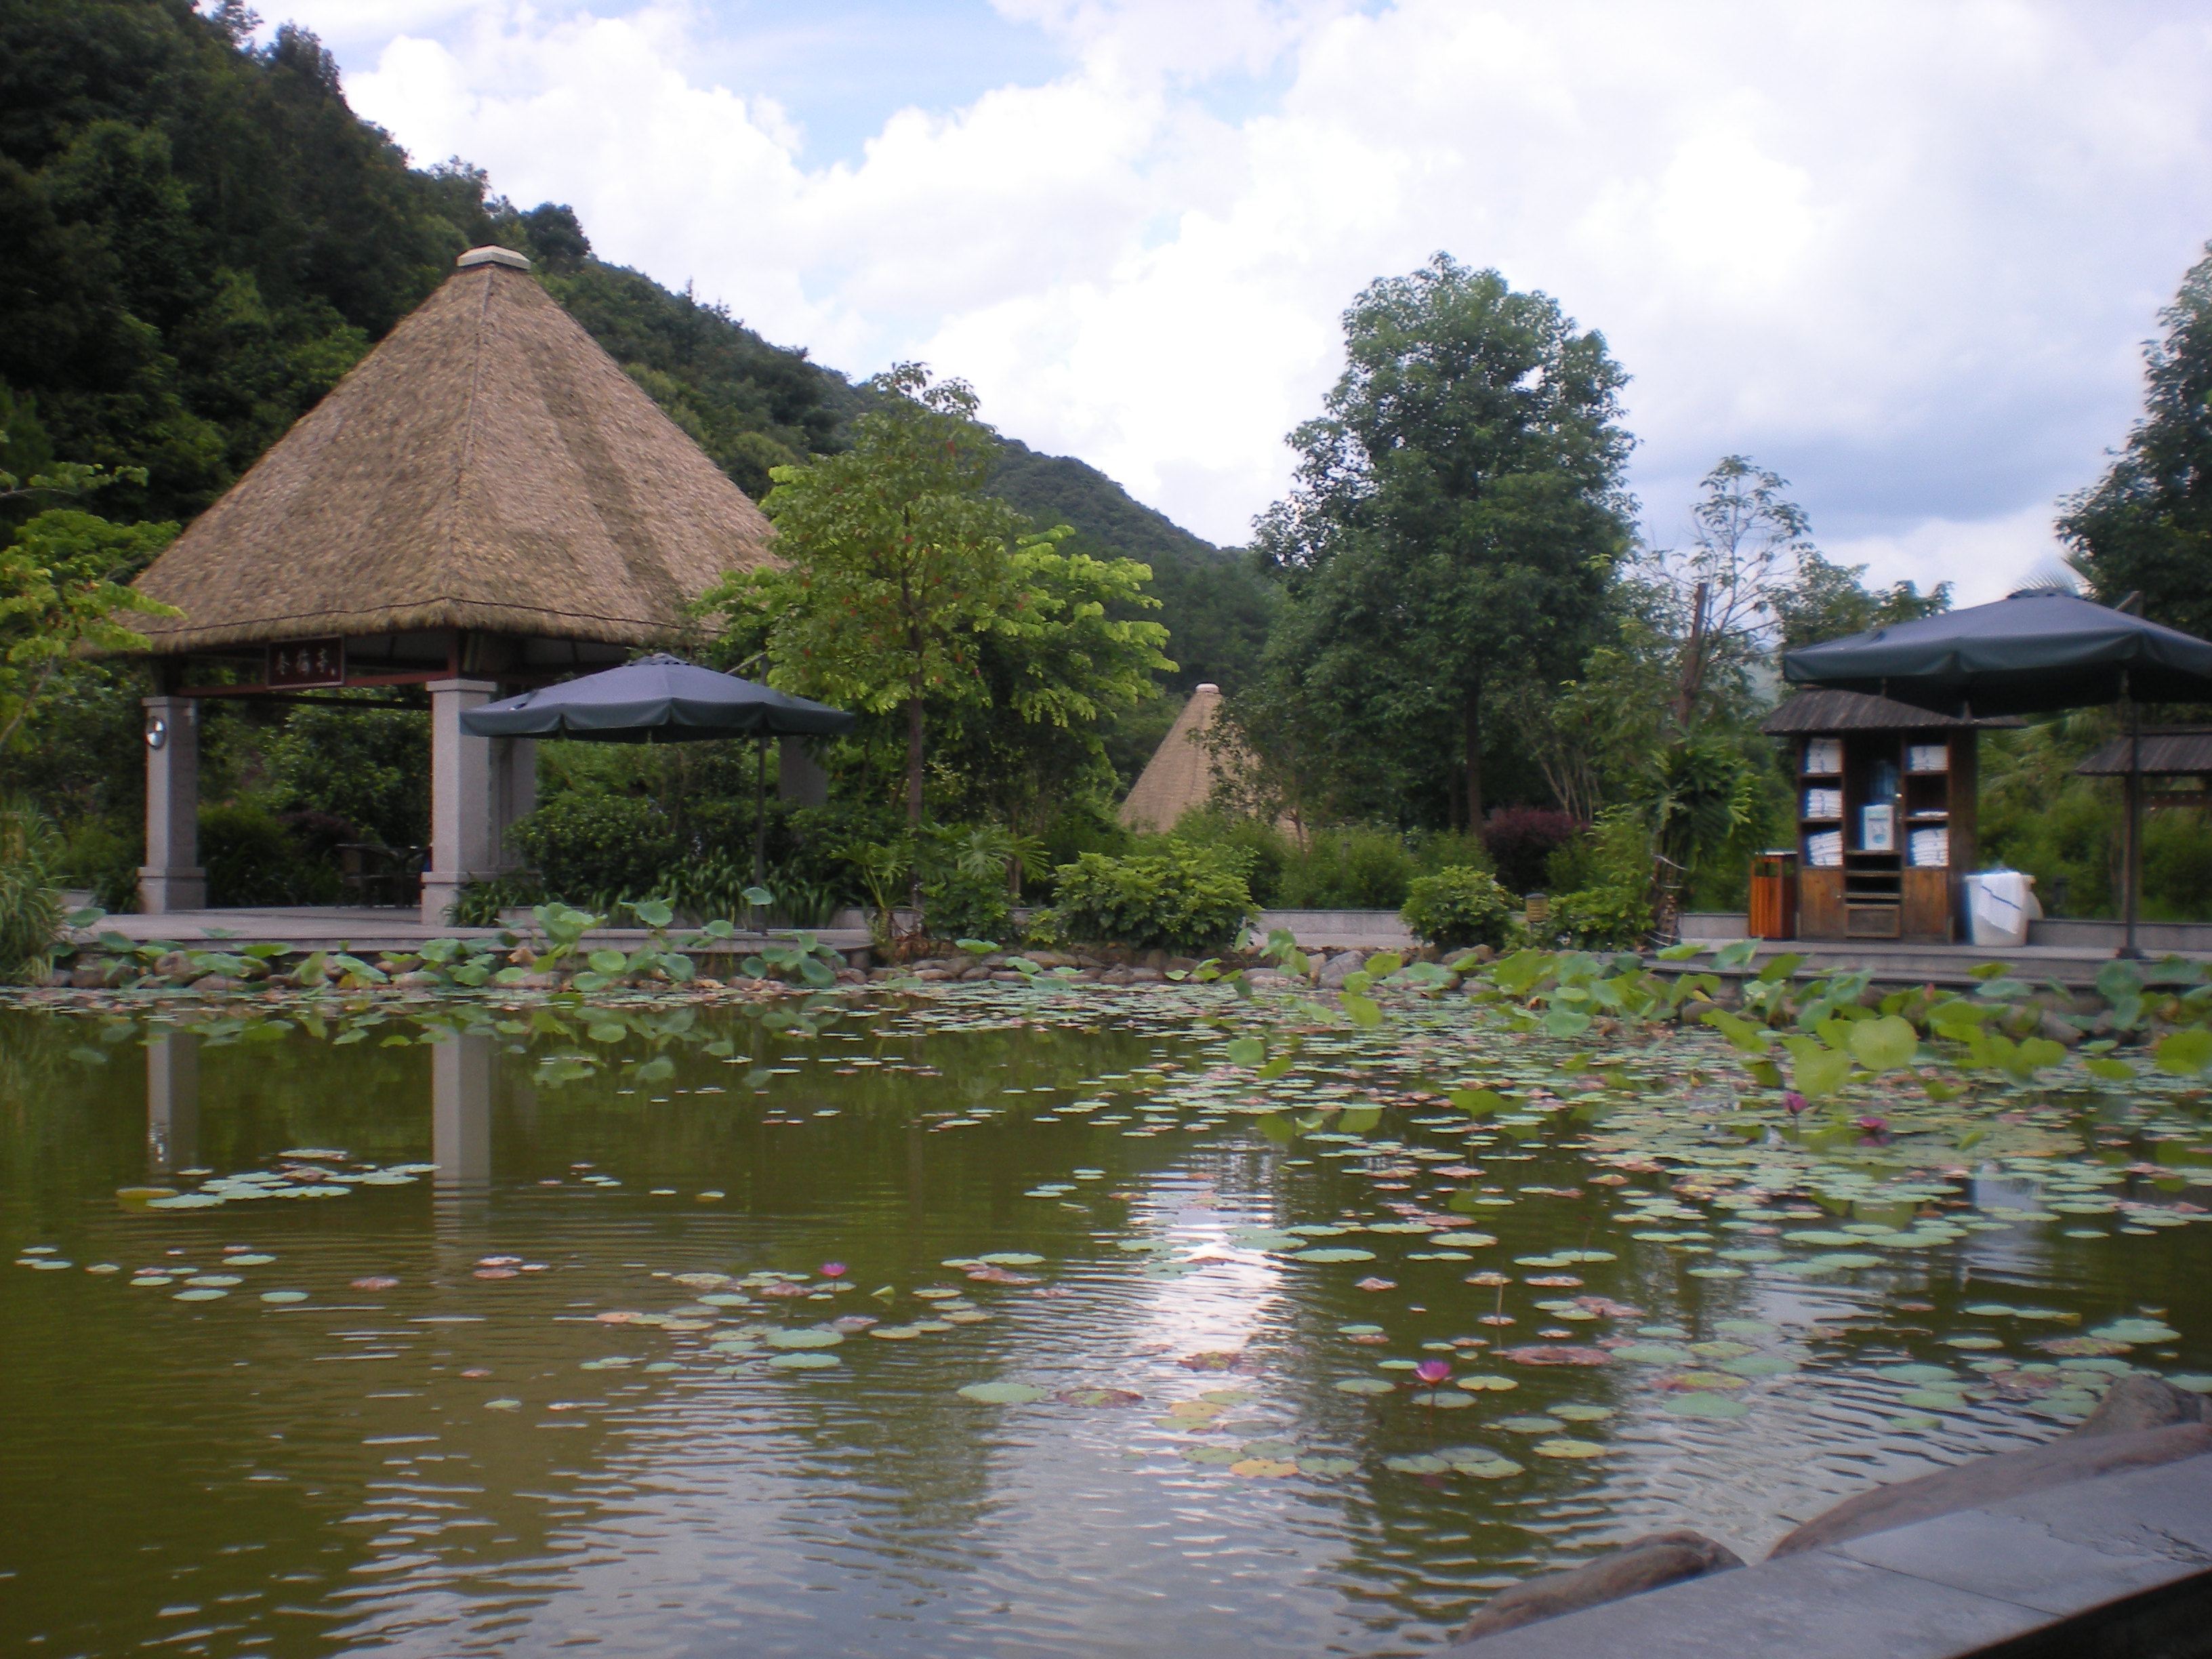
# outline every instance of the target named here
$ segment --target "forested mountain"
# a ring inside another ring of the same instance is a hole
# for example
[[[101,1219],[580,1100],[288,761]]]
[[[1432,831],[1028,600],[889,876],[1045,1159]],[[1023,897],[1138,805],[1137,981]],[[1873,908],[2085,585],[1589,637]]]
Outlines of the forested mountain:
[[[1017,440],[1008,440],[990,488],[1039,524],[1066,523],[1079,532],[1072,545],[1101,556],[1115,554],[1139,559],[1153,568],[1152,592],[1163,601],[1163,611],[1151,614],[1166,620],[1172,634],[1169,652],[1179,666],[1170,683],[1179,691],[1209,680],[1234,689],[1249,682],[1257,669],[1267,629],[1270,591],[1240,554],[1206,542],[1134,499],[1113,480],[1078,459],[1041,455]]]
[[[417,170],[390,137],[349,110],[335,64],[310,33],[286,26],[265,49],[250,44],[256,21],[238,0],[200,14],[184,0],[0,0],[0,415],[7,428],[0,468],[26,475],[52,458],[149,469],[149,483],[103,495],[101,509],[115,516],[187,520],[210,503],[451,270],[456,253],[492,241],[530,254],[549,290],[749,495],[767,493],[769,468],[841,447],[840,429],[865,394],[799,350],[772,345],[726,312],[597,258],[573,211],[550,203],[524,212],[493,192],[485,174],[459,161]],[[1238,561],[1182,531],[1089,467],[1009,444],[1002,493],[1032,516],[1073,524],[1094,554],[1123,553],[1152,562],[1185,681],[1241,678],[1265,629],[1260,587]]]

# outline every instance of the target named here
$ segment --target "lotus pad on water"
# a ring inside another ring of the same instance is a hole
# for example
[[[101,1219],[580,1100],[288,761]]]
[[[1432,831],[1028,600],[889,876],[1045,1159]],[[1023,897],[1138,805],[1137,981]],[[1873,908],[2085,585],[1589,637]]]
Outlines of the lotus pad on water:
[[[1047,1397],[1048,1391],[1033,1385],[1002,1381],[972,1383],[961,1387],[957,1391],[962,1397],[981,1403],[999,1405],[1020,1405],[1031,1403]]]
[[[2136,1345],[2145,1345],[2179,1341],[2181,1333],[2155,1320],[2138,1318],[2118,1320],[2088,1333],[2093,1337],[2107,1341]]]

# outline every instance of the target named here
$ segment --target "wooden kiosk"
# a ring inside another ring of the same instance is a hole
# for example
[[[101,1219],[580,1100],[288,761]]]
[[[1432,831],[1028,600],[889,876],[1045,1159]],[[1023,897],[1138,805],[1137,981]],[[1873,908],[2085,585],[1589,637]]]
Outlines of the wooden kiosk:
[[[1977,865],[1978,738],[1981,726],[2019,725],[2016,720],[1974,720],[1953,718],[1875,696],[1838,690],[1802,692],[1784,703],[1761,725],[1763,732],[1788,738],[1797,816],[1796,939],[1810,940],[1887,939],[1948,944],[1961,936],[1966,914],[1960,878]]]

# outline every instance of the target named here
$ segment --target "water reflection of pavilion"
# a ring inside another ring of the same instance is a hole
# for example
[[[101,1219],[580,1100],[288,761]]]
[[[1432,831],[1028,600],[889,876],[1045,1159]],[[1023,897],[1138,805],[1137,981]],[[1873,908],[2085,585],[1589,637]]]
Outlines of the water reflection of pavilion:
[[[478,1197],[488,1191],[491,1176],[492,1114],[496,1066],[494,1038],[459,1034],[433,1046],[430,1054],[430,1105],[434,1189],[441,1200]],[[155,1037],[145,1046],[149,1170],[157,1176],[197,1167],[200,1155],[201,1094],[199,1037],[190,1031],[172,1031]]]

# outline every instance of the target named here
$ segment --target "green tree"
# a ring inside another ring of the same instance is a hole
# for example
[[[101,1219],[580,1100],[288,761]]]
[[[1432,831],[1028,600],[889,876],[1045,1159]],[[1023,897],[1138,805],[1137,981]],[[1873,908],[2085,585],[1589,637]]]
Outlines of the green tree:
[[[1946,611],[1950,606],[1954,585],[1942,581],[1923,595],[1912,580],[1899,581],[1886,588],[1868,589],[1863,581],[1866,565],[1843,566],[1833,563],[1814,550],[1801,554],[1791,580],[1776,590],[1772,600],[1783,649],[1832,640]]]
[[[2100,600],[2114,605],[2132,592],[2141,592],[2145,616],[2200,635],[2212,635],[2212,245],[2206,257],[2190,270],[2174,301],[2160,313],[2165,336],[2146,346],[2147,389],[2144,412],[2098,483],[2063,500],[2057,529],[2072,550],[2069,562],[2087,578]]]
[[[1051,551],[1051,538],[1029,538],[1027,521],[1009,505],[982,495],[996,452],[996,434],[977,419],[975,393],[959,380],[933,383],[921,365],[902,364],[870,383],[877,404],[854,422],[852,449],[804,466],[779,467],[763,508],[776,525],[782,568],[734,575],[702,598],[702,611],[725,617],[725,649],[764,648],[772,684],[871,713],[902,712],[905,724],[905,806],[910,829],[923,820],[928,707],[989,702],[990,690],[982,673],[987,640],[995,633],[1016,646],[1049,621],[1022,611],[1031,603],[1018,579],[1018,556],[1035,562]],[[1016,707],[1065,717],[1072,702],[1049,678],[1028,678],[1015,668],[1008,694]]]
[[[1136,618],[1161,603],[1146,591],[1149,567],[1129,559],[1099,559],[1065,545],[1073,532],[1063,527],[1018,539],[1007,561],[1012,605],[977,636],[976,679],[981,695],[956,702],[948,711],[939,759],[975,802],[1015,830],[1035,834],[1079,794],[1109,790],[1114,779],[1105,738],[1116,717],[1160,695],[1155,674],[1173,674],[1177,665],[1162,654],[1169,632],[1158,623]]]
[[[1632,542],[1621,473],[1632,441],[1618,423],[1618,391],[1626,380],[1595,331],[1581,331],[1548,295],[1515,292],[1496,270],[1472,271],[1441,252],[1419,271],[1370,284],[1345,316],[1348,364],[1319,418],[1299,428],[1290,440],[1301,456],[1295,492],[1260,520],[1257,550],[1284,582],[1290,603],[1270,641],[1271,695],[1292,696],[1319,714],[1360,788],[1395,797],[1447,781],[1456,751],[1468,822],[1480,821],[1484,804],[1485,699],[1528,677],[1559,679],[1580,665],[1613,572]]]
[[[17,527],[0,550],[0,752],[3,754],[47,690],[82,650],[144,651],[151,642],[121,620],[127,614],[178,617],[177,609],[139,593],[127,584],[178,532],[174,523],[119,525],[72,507],[48,507]],[[87,492],[118,483],[145,481],[143,469],[113,471],[86,464],[62,462],[26,478],[0,470],[0,503]],[[0,430],[0,450],[9,447],[6,432]]]

